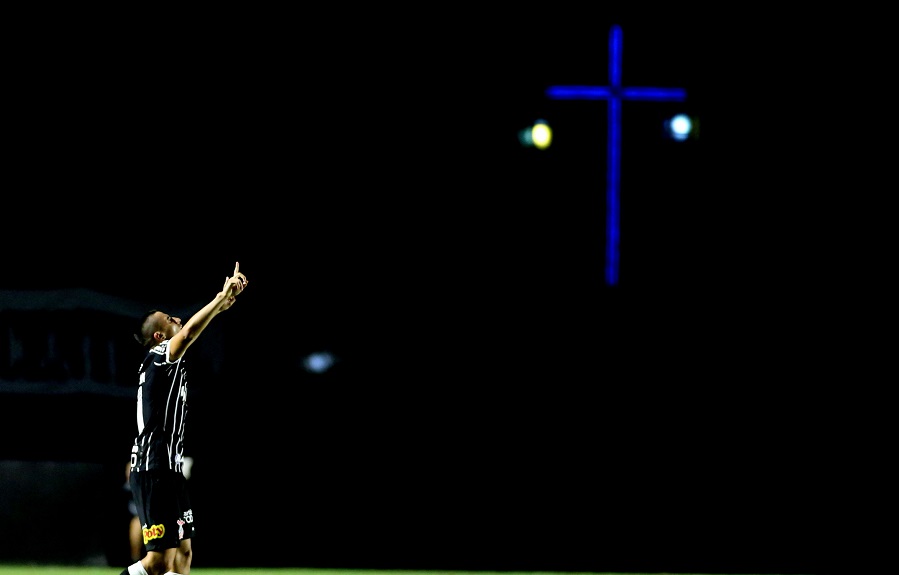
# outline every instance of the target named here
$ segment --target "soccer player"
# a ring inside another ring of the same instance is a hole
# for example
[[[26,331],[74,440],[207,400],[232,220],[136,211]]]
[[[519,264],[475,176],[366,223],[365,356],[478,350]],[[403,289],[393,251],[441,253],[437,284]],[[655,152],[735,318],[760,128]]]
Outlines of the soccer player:
[[[227,277],[221,291],[208,303],[185,322],[179,318],[158,310],[150,310],[141,319],[134,339],[149,350],[140,367],[137,395],[137,435],[132,449],[129,480],[141,524],[146,554],[142,559],[126,568],[120,575],[189,575],[192,558],[191,538],[194,533],[194,519],[183,468],[185,461],[183,454],[187,416],[187,376],[185,353],[218,314],[231,308],[249,282],[236,262],[232,277]]]

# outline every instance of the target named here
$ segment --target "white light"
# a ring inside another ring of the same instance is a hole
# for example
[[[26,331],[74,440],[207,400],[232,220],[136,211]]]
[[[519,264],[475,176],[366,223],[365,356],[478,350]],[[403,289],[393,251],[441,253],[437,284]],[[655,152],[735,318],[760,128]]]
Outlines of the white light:
[[[680,141],[686,140],[690,135],[693,127],[691,118],[685,114],[678,114],[671,118],[666,124],[668,131],[673,139]]]

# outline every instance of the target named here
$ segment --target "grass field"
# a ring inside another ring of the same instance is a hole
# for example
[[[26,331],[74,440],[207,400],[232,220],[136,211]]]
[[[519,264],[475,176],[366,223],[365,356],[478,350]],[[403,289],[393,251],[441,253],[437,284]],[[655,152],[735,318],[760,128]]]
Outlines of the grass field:
[[[350,569],[261,568],[257,569],[247,568],[193,568],[190,575],[666,575],[657,573],[565,572],[524,572],[452,571],[377,570]],[[0,565],[0,575],[119,575],[122,569],[107,567],[49,566],[35,565]],[[726,574],[679,574],[677,575],[728,575]]]

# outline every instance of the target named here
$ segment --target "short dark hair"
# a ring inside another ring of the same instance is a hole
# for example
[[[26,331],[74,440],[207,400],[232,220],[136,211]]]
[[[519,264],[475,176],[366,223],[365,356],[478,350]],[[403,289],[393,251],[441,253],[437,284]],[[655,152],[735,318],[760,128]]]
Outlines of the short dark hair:
[[[157,309],[150,309],[141,316],[139,321],[136,326],[136,329],[133,334],[134,339],[142,346],[145,347],[149,346],[152,341],[152,332],[148,333],[145,333],[148,318],[157,312]]]

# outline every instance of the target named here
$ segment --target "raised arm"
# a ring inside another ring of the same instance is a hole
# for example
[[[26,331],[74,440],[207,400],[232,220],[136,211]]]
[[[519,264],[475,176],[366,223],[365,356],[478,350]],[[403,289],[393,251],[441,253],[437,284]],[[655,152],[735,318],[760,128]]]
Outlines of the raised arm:
[[[213,299],[193,315],[170,340],[168,348],[170,360],[177,360],[184,354],[187,349],[201,334],[215,316],[231,307],[247,285],[248,281],[244,274],[239,271],[239,262],[236,262],[232,276],[226,278],[221,291],[217,293]]]

